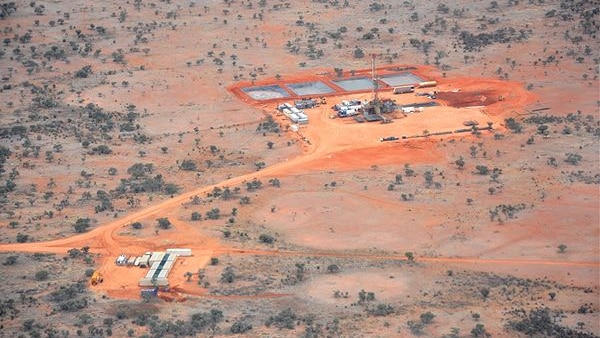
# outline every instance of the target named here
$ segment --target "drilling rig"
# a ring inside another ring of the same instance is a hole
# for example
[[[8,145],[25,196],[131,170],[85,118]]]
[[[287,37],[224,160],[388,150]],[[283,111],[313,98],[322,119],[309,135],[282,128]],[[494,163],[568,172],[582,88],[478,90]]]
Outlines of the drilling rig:
[[[372,74],[371,72],[373,85],[372,94],[372,98],[370,102],[365,106],[365,116],[369,121],[369,117],[376,117],[384,123],[389,123],[393,121],[382,114],[382,113],[389,112],[389,103],[384,102],[380,100],[378,95],[379,85],[378,79],[376,73],[376,62],[377,54],[371,53],[372,66]]]

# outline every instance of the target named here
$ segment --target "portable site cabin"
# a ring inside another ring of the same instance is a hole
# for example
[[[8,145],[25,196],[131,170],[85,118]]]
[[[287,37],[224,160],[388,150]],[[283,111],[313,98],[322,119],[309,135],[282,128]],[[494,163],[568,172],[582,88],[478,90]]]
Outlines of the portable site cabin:
[[[404,86],[394,87],[393,92],[393,94],[399,94],[410,93],[414,92],[415,86],[413,85],[409,85],[411,86]]]
[[[127,256],[123,254],[120,254],[116,260],[116,265],[125,265],[127,262]]]
[[[192,256],[192,250],[188,248],[170,248],[172,249],[167,249],[166,252],[167,253],[181,257],[187,257]]]
[[[304,124],[308,123],[308,117],[305,113],[301,112],[300,112],[296,114],[299,118],[299,123],[304,123]]]
[[[149,259],[150,261],[151,254],[150,252],[146,252],[140,259],[140,263],[139,264],[140,268],[145,268],[149,266],[150,264]]]
[[[165,256],[165,252],[152,252],[151,256],[150,257],[149,262],[150,264],[154,264],[156,262],[160,262],[163,258]]]
[[[299,117],[297,123],[300,124],[308,124],[308,118],[303,118]]]
[[[297,123],[299,118],[298,117],[298,116],[289,109],[285,108],[283,111],[283,114],[291,120],[292,122]],[[294,107],[293,109],[295,109]]]

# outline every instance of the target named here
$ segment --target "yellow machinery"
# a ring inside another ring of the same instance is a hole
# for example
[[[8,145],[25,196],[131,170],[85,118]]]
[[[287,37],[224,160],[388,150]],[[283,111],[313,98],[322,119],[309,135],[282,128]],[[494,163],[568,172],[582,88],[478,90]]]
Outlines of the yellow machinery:
[[[92,275],[90,280],[92,285],[96,285],[103,282],[103,277],[102,273],[96,270]]]

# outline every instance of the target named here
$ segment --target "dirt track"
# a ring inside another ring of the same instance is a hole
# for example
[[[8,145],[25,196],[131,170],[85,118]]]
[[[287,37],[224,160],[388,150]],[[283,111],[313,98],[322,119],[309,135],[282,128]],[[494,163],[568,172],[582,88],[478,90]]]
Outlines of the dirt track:
[[[236,177],[211,185],[192,190],[109,223],[99,226],[91,231],[67,238],[45,242],[0,245],[0,251],[45,252],[64,254],[71,248],[90,247],[90,252],[101,254],[100,270],[113,276],[98,288],[109,292],[112,296],[126,298],[137,297],[137,293],[131,292],[131,288],[136,287],[140,272],[131,275],[119,274],[112,260],[125,249],[132,252],[164,249],[168,247],[190,247],[195,254],[194,262],[201,266],[205,265],[213,254],[317,256],[356,258],[371,260],[387,259],[392,260],[406,260],[403,255],[352,254],[334,252],[294,252],[259,250],[243,250],[221,245],[217,239],[204,236],[183,221],[173,221],[173,227],[181,232],[185,231],[185,241],[180,237],[173,240],[167,234],[149,238],[137,238],[118,235],[119,231],[136,221],[151,217],[165,217],[196,195],[202,196],[216,187],[234,186],[255,178],[269,178],[322,170],[350,170],[375,164],[399,163],[404,154],[401,150],[412,145],[406,142],[379,143],[379,137],[398,134],[398,123],[365,126],[329,119],[329,109],[324,107],[311,112],[311,123],[309,127],[301,130],[301,135],[310,141],[304,143],[304,154],[288,161],[271,165],[260,171]],[[518,84],[491,80],[457,79],[451,85],[469,90],[476,86],[489,95],[502,96],[503,100],[491,99],[486,102],[488,115],[484,115],[478,110],[460,111],[465,119],[486,119],[494,121],[496,126],[500,126],[499,111],[511,111],[533,101],[535,97],[527,92]],[[418,261],[430,263],[483,264],[498,264],[519,266],[546,265],[562,266],[574,268],[600,268],[600,262],[584,261],[533,260],[512,258],[492,259],[473,257],[418,257]],[[458,128],[463,120],[457,121],[451,114],[443,115],[450,107],[438,107],[433,109],[438,118],[435,124],[426,125],[413,116],[402,121],[403,133],[419,134],[424,128],[433,132],[443,131],[442,128]],[[430,148],[422,151],[413,148],[410,155],[412,161],[428,161],[441,156]],[[202,290],[185,289],[185,293],[202,294]],[[458,107],[460,103],[455,102],[459,95],[454,95],[449,103]],[[350,133],[354,136],[351,142],[344,137]],[[369,164],[364,162],[363,158],[370,158]],[[339,123],[344,123],[343,134]],[[172,241],[159,242],[164,238]],[[444,82],[439,85],[449,87]]]

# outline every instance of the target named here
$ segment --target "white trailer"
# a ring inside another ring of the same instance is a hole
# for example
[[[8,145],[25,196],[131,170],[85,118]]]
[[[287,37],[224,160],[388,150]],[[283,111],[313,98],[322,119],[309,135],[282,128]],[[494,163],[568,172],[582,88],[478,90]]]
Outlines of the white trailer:
[[[414,92],[415,86],[413,85],[409,85],[411,86],[404,86],[394,87],[393,92],[393,94],[401,94]]]
[[[154,264],[156,262],[160,262],[164,256],[166,254],[163,252],[153,252],[149,260],[150,264]]]
[[[125,265],[127,262],[127,256],[124,254],[122,254],[118,256],[115,262],[117,266],[118,265],[121,266],[121,265]]]
[[[142,268],[145,268],[150,266],[150,262],[149,261],[152,253],[148,252],[141,257],[140,261],[140,265],[138,265]]]
[[[300,112],[296,114],[300,119],[304,119],[308,120],[308,116],[304,113],[302,112]]]
[[[192,250],[189,248],[173,248],[165,250],[167,251],[165,252],[168,253],[172,255],[176,255],[181,257],[185,257],[192,256]]]

